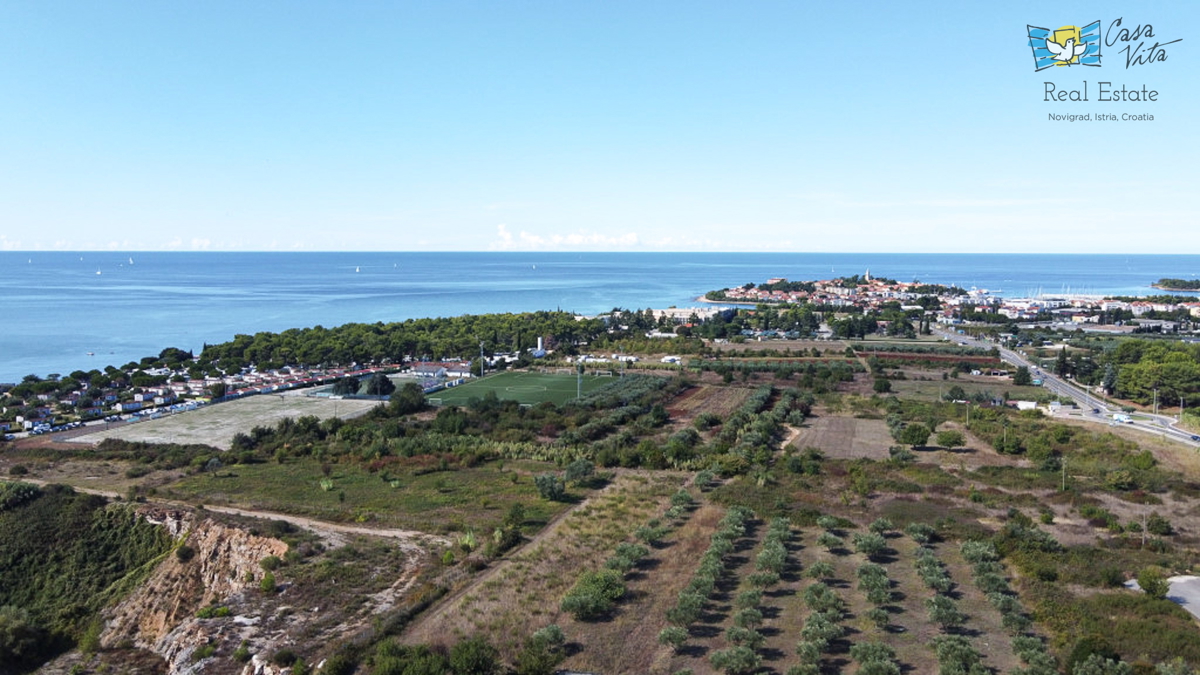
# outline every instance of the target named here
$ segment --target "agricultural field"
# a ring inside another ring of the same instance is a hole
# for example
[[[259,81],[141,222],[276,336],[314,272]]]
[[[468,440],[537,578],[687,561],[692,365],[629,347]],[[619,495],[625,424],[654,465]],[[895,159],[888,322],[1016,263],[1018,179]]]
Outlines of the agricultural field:
[[[593,640],[595,624],[571,625],[569,616],[559,608],[559,602],[581,570],[602,568],[605,557],[618,543],[632,538],[636,526],[664,511],[667,498],[685,483],[687,475],[672,472],[644,473],[622,472],[606,487],[582,501],[513,554],[500,561],[465,588],[439,605],[405,634],[405,640],[414,643],[451,643],[470,635],[485,635],[510,659],[520,647],[520,636],[551,624],[558,624],[575,640]],[[655,592],[654,586],[647,584],[647,592]]]
[[[709,413],[717,415],[724,419],[736,410],[753,392],[752,388],[742,387],[718,386],[702,384],[689,389],[671,402],[669,408],[672,418],[686,424],[699,415]]]
[[[74,437],[69,442],[92,445],[108,438],[151,443],[200,444],[227,450],[235,433],[248,433],[254,426],[270,426],[285,418],[297,418],[302,416],[354,418],[379,405],[378,401],[311,397],[293,392],[279,395],[258,395],[204,407],[195,410],[134,423],[126,423],[107,430]]]
[[[857,458],[884,459],[888,458],[888,448],[892,443],[886,426],[882,420],[874,419],[864,419],[834,415],[823,415],[813,418],[790,443],[798,448],[811,447],[819,448],[829,457],[847,459]]]
[[[840,340],[772,340],[763,341],[749,340],[742,342],[712,342],[707,346],[714,351],[721,352],[755,352],[772,351],[782,354],[795,354],[803,350],[806,354],[816,356],[814,350],[823,357],[842,356],[848,343]]]
[[[580,380],[573,374],[505,371],[489,375],[481,380],[472,380],[456,387],[435,392],[428,397],[431,403],[438,406],[464,405],[472,398],[481,398],[492,392],[501,400],[513,400],[530,405],[546,402],[551,402],[560,405],[574,399],[581,388],[583,394],[613,382],[614,377],[585,374]]]

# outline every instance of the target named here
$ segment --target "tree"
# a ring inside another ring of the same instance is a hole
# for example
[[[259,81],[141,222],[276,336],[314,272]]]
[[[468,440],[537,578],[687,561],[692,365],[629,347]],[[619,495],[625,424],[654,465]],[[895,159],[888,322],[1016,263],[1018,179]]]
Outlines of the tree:
[[[565,486],[565,481],[558,475],[551,473],[546,473],[535,476],[535,485],[541,497],[551,501],[562,501],[566,495]]]
[[[376,373],[367,381],[366,391],[367,395],[376,396],[387,396],[394,392],[396,388],[392,380],[382,373]]]
[[[672,646],[673,650],[678,651],[686,642],[689,636],[687,629],[676,626],[668,626],[659,632],[658,639],[659,643]]]
[[[1072,671],[1072,675],[1132,675],[1133,671],[1131,665],[1123,661],[1106,658],[1100,654],[1092,653],[1085,660],[1077,664]]]
[[[1024,366],[1019,366],[1016,371],[1013,377],[1013,384],[1016,386],[1028,386],[1032,384],[1032,379],[1028,367]]]
[[[963,434],[959,431],[955,430],[945,430],[937,433],[936,438],[939,446],[949,449],[956,447],[962,447],[965,441]]]
[[[566,481],[577,485],[591,477],[594,473],[594,463],[585,459],[580,459],[570,463],[566,468],[565,477]]]
[[[892,392],[892,388],[890,380],[883,378],[875,378],[873,384],[873,391],[880,394]]]
[[[958,610],[955,602],[942,594],[926,600],[930,620],[940,625],[942,629],[947,631],[960,625],[964,622],[965,618]]]
[[[905,426],[900,432],[898,440],[900,442],[915,447],[925,445],[931,434],[929,428],[922,424],[911,423]]]
[[[333,394],[342,396],[355,394],[359,391],[360,383],[356,377],[351,376],[347,376],[337,380],[333,386],[332,391]]]
[[[853,541],[856,551],[865,555],[870,559],[872,559],[881,554],[887,547],[886,539],[880,534],[871,532],[863,534],[854,534]]]
[[[389,407],[391,414],[398,416],[419,412],[426,407],[425,395],[420,385],[414,382],[407,382],[391,395]]]
[[[714,667],[731,675],[740,675],[755,672],[761,665],[761,657],[752,649],[746,646],[737,646],[713,652],[710,657],[710,661]]]

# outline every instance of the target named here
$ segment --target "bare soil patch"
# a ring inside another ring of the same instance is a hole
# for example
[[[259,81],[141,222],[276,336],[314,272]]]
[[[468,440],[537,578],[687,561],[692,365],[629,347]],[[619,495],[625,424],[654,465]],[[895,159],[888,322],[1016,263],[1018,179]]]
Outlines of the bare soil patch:
[[[863,419],[832,415],[827,415],[811,419],[791,443],[800,448],[812,446],[819,448],[828,458],[851,459],[863,457],[879,460],[888,459],[888,447],[893,444],[884,420]]]
[[[69,440],[76,443],[96,444],[109,437],[132,441],[159,443],[203,444],[227,450],[234,435],[239,432],[248,432],[255,426],[272,426],[285,417],[296,418],[309,415],[324,419],[330,417],[353,418],[378,405],[378,401],[322,398],[291,394],[287,395],[260,395],[205,407],[195,410],[79,436]]]

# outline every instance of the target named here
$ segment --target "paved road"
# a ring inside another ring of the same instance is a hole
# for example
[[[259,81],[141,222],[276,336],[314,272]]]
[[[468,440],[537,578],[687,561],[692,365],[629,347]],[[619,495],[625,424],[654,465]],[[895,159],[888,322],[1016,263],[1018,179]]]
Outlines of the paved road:
[[[969,346],[984,349],[997,349],[1002,360],[1013,365],[1027,367],[1035,379],[1041,379],[1043,387],[1064,398],[1071,400],[1082,412],[1074,417],[1097,423],[1113,424],[1113,415],[1122,412],[1112,408],[1102,399],[1092,395],[1085,389],[1039,368],[1021,353],[990,342],[936,329],[935,333],[948,339]],[[1124,425],[1140,431],[1158,434],[1194,447],[1200,447],[1200,441],[1196,440],[1190,432],[1175,428],[1176,420],[1171,416],[1137,413],[1137,418]]]

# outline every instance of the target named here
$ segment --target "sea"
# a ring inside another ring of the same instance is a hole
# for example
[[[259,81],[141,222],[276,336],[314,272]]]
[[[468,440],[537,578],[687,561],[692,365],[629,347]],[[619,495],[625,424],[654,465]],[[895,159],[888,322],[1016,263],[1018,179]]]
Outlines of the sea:
[[[1159,293],[1149,285],[1162,277],[1200,279],[1200,255],[777,253],[380,252],[1,252],[0,257],[0,382],[17,382],[27,374],[45,375],[127,364],[172,346],[199,353],[205,345],[231,340],[235,335],[316,326],[399,321],[411,318],[559,309],[589,315],[611,310],[699,306],[697,299],[707,291],[780,277],[804,281],[860,274],[984,289],[1006,298],[1048,294],[1139,295]]]

